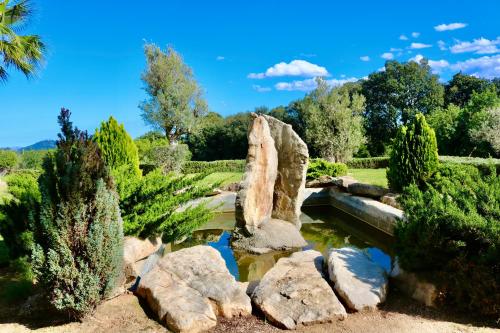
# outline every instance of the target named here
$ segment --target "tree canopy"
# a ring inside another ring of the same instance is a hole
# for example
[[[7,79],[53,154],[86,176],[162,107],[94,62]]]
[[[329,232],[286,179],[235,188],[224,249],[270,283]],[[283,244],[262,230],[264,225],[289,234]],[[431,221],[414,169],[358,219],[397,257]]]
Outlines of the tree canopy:
[[[191,68],[186,65],[180,55],[170,45],[165,52],[153,44],[146,44],[144,49],[146,58],[147,66],[142,76],[148,98],[139,105],[143,112],[142,116],[146,123],[151,125],[155,128],[163,131],[171,143],[176,143],[179,138],[186,134],[195,132],[199,126],[200,120],[208,111],[207,104],[202,95],[202,91],[194,78]]]

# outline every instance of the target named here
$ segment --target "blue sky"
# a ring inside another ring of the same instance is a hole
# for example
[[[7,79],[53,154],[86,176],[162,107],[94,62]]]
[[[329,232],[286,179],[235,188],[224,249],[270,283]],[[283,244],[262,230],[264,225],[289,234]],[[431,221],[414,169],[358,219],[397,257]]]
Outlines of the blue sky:
[[[35,0],[36,12],[27,32],[34,32],[42,36],[48,47],[46,60],[37,77],[29,80],[12,71],[8,82],[0,85],[0,146],[24,146],[43,139],[54,138],[58,130],[56,118],[62,105],[72,110],[74,122],[80,127],[93,131],[101,121],[113,114],[135,138],[149,129],[141,119],[138,105],[145,96],[139,76],[144,68],[143,44],[148,41],[164,47],[169,43],[183,55],[185,62],[193,68],[196,78],[204,89],[210,110],[227,115],[265,105],[273,107],[301,97],[313,87],[313,76],[326,75],[332,84],[362,78],[382,67],[386,59],[406,60],[423,56],[430,59],[432,67],[445,81],[458,70],[485,77],[500,76],[500,0],[452,1],[373,1],[369,0],[347,1],[164,1],[89,1]]]

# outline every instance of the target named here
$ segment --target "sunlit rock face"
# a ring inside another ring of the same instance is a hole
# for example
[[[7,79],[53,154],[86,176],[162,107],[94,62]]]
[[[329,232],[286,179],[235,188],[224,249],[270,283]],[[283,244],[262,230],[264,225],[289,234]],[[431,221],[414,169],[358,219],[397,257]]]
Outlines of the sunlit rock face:
[[[270,116],[263,115],[269,125],[271,133],[278,155],[278,165],[277,176],[274,188],[272,217],[278,219],[290,222],[294,224],[300,229],[300,220],[301,208],[303,200],[303,190],[305,186],[308,161],[308,149],[305,143],[292,128],[292,126],[282,122]]]
[[[255,253],[264,253],[274,250],[287,250],[307,245],[300,233],[300,210],[302,203],[307,169],[308,155],[307,146],[293,130],[292,127],[272,117],[252,114],[254,118],[248,133],[249,147],[247,157],[247,163],[245,175],[236,199],[236,212],[237,228],[232,238],[233,247],[242,249]]]
[[[273,206],[273,201],[274,185],[276,180],[278,164],[278,157],[273,138],[271,136],[269,125],[264,117],[259,116],[254,118],[253,123],[248,134],[248,141],[249,145],[245,175],[239,192],[236,201],[236,212],[237,226],[243,228],[250,234],[254,233],[256,229],[263,223],[267,222],[271,217]]]

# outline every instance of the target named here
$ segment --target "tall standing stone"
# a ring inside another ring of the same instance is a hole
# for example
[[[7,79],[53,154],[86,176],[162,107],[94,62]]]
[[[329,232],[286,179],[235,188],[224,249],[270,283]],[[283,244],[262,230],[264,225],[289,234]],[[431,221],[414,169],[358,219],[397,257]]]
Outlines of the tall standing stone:
[[[276,181],[274,187],[273,206],[272,217],[278,219],[290,222],[294,224],[300,229],[300,220],[301,208],[303,201],[303,190],[305,186],[308,163],[308,149],[305,143],[293,129],[291,125],[287,124],[267,115],[263,115],[269,125],[271,133],[278,155],[278,168]]]
[[[248,138],[249,145],[245,175],[236,199],[236,213],[237,227],[232,237],[232,243],[233,247],[260,254],[275,250],[288,250],[308,245],[300,233],[300,210],[302,202],[302,191],[305,186],[307,163],[307,147],[290,126],[283,123],[271,117],[253,114],[254,119],[249,129]]]
[[[273,201],[274,185],[276,180],[278,164],[278,157],[273,138],[271,136],[269,125],[265,118],[261,116],[256,116],[248,134],[248,142],[249,146],[246,165],[246,172],[236,199],[236,214],[237,226],[245,229],[246,232],[252,234],[259,225],[268,221],[271,217],[273,206]]]

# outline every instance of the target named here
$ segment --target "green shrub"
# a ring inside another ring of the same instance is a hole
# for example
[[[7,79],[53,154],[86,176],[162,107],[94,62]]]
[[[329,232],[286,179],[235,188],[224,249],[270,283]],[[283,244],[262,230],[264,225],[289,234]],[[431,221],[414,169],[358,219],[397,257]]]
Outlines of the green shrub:
[[[34,244],[32,257],[33,269],[35,276],[49,294],[50,301],[56,308],[65,312],[72,317],[79,318],[92,311],[99,302],[113,290],[116,279],[121,272],[123,251],[123,237],[118,198],[113,189],[113,182],[97,145],[87,133],[74,128],[69,120],[70,110],[62,109],[58,119],[61,126],[57,150],[47,156],[44,162],[44,172],[40,178],[39,184],[42,197],[39,222],[34,225]]]
[[[423,114],[417,114],[415,118],[409,126],[410,127],[403,126],[399,129],[392,148],[387,173],[387,177],[391,188],[398,191],[409,185],[414,183],[419,185],[426,181],[437,169],[438,165],[438,158],[436,138],[434,132],[428,125]]]
[[[20,157],[19,168],[24,169],[29,169],[42,170],[42,167],[43,161],[45,157],[50,150],[25,150],[20,153]]]
[[[125,129],[123,124],[120,124],[111,116],[107,122],[102,122],[100,128],[96,130],[95,134],[93,138],[99,147],[102,157],[107,165],[113,170],[124,165],[131,165],[132,175],[136,177],[141,177],[141,171],[139,167],[139,159],[138,150],[134,142]]]
[[[439,156],[439,161],[442,163],[449,163],[458,164],[471,165],[475,166],[483,172],[489,172],[490,168],[493,166],[496,170],[497,175],[500,174],[500,159],[488,158],[467,157],[451,156]]]
[[[388,167],[389,163],[389,157],[387,156],[383,156],[379,157],[356,158],[355,158],[345,164],[349,167],[347,168],[356,169],[375,169],[384,168]]]
[[[406,188],[400,200],[408,221],[400,221],[395,227],[395,250],[403,269],[420,274],[437,284],[440,290],[444,292],[445,299],[460,308],[496,317],[500,317],[500,240],[500,179],[493,171],[487,175],[482,175],[476,167],[453,164],[440,165],[439,173],[420,189],[415,184]]]
[[[323,159],[317,158],[319,159],[312,159],[309,164],[307,172],[307,179],[315,179],[321,176],[325,175],[334,177],[347,175],[348,167],[343,163],[332,163],[327,161]]]
[[[154,147],[151,152],[152,158],[154,162],[155,167],[161,168],[165,173],[174,172],[181,172],[183,164],[191,158],[191,154],[187,145],[185,144],[176,144],[174,145],[165,146],[159,147]]]
[[[202,197],[213,190],[218,184],[197,186],[198,182],[207,176],[203,173],[194,177],[179,176],[173,173],[165,175],[159,168],[140,179],[128,183],[126,188],[122,190],[123,195],[121,205],[125,234],[144,238],[152,236],[162,236],[165,242],[177,240],[190,233],[200,225],[208,221],[212,216],[211,210],[203,205],[176,212],[177,209],[191,200]]]
[[[40,193],[38,187],[38,177],[39,173],[27,171],[20,171],[12,173],[5,177],[10,195],[0,206],[0,233],[4,239],[9,251],[9,258],[14,259],[30,254],[33,241],[32,226],[38,218],[39,207],[40,203]]]
[[[8,171],[14,168],[18,165],[19,160],[18,156],[16,152],[11,150],[0,150],[0,172],[4,171]]]
[[[182,170],[183,174],[200,173],[227,172],[245,172],[246,160],[219,160],[217,161],[212,161],[208,162],[204,161],[189,161],[184,163]]]
[[[169,145],[169,141],[164,135],[158,132],[148,132],[135,140],[135,143],[138,149],[140,161],[141,165],[151,165],[155,164],[154,156],[153,156],[152,152],[155,148],[160,147],[164,147]]]

